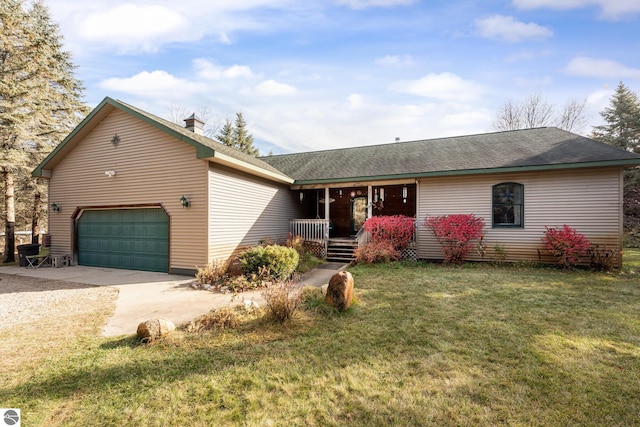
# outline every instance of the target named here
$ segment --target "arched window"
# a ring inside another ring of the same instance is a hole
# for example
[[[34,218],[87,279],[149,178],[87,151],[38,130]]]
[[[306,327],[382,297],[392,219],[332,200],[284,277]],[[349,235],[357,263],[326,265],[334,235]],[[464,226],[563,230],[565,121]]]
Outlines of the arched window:
[[[493,228],[509,227],[524,228],[524,185],[517,183],[508,182],[499,184],[492,186],[492,224]]]

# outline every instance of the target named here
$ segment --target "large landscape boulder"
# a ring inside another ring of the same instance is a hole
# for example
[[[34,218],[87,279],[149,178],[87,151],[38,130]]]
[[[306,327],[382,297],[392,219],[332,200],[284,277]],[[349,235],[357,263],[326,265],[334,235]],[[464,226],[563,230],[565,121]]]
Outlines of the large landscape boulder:
[[[172,331],[176,329],[175,325],[170,321],[166,319],[151,319],[153,320],[148,320],[139,324],[137,328],[137,337],[143,342],[147,343],[158,339],[167,335]]]
[[[353,298],[354,280],[350,272],[342,271],[332,276],[328,285],[325,297],[325,301],[339,310],[342,311],[350,307]]]

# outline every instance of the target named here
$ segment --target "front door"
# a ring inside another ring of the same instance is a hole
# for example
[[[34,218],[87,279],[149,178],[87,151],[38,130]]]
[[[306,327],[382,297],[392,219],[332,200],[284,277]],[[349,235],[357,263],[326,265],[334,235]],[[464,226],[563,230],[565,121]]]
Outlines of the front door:
[[[350,218],[350,233],[354,236],[363,225],[367,218],[367,206],[368,198],[364,196],[362,197],[356,197],[351,199]]]

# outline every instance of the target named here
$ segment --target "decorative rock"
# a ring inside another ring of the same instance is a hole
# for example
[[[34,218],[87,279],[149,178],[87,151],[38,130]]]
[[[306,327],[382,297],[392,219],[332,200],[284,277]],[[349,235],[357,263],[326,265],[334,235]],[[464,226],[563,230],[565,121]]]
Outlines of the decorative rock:
[[[326,296],[328,287],[329,285],[327,284],[325,284],[321,286],[321,289],[323,296]]]
[[[151,319],[153,320],[148,320],[139,324],[137,328],[137,335],[140,340],[145,343],[153,341],[167,335],[172,331],[176,329],[175,325],[170,321],[166,319]]]
[[[351,274],[345,271],[341,271],[333,276],[330,280],[325,297],[325,301],[329,304],[335,307],[340,311],[342,311],[350,307],[352,301],[354,284],[354,280]]]

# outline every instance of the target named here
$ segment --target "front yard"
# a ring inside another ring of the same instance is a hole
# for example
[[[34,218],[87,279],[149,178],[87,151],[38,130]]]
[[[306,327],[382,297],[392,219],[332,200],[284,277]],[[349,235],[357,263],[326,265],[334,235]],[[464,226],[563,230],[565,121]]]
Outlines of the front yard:
[[[624,426],[638,424],[640,404],[640,251],[628,251],[622,273],[610,274],[517,265],[466,264],[456,267],[428,264],[362,265],[349,269],[355,277],[357,304],[340,315],[322,307],[303,311],[285,328],[265,320],[252,321],[236,329],[196,334],[179,331],[162,342],[143,347],[130,337],[117,340],[97,337],[109,310],[60,317],[0,329],[0,406],[22,409],[23,425],[254,425],[395,425],[562,425]]]

